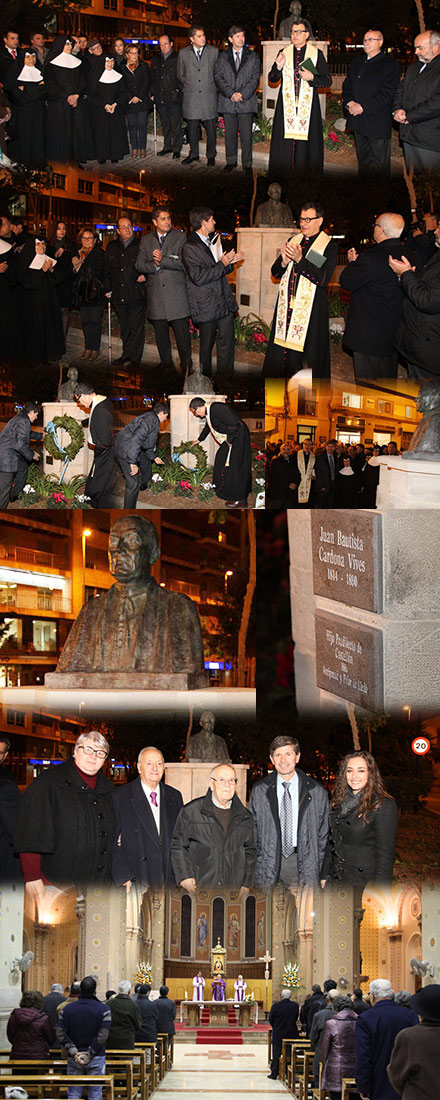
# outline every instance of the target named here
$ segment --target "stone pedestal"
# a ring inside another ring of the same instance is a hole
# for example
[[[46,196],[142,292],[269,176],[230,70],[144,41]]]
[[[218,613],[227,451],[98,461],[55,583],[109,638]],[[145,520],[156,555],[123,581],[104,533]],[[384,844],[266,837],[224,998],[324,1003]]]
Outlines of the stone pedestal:
[[[23,899],[24,891],[22,886],[9,886],[3,885],[0,891],[0,1048],[4,1049],[10,1047],[6,1032],[7,1023],[10,1015],[14,1008],[18,1007],[21,997],[21,986],[22,972],[17,968],[11,969],[12,961],[23,956]],[[34,988],[32,979],[29,987]],[[29,972],[33,975],[33,969]]]
[[[216,762],[210,763],[197,763],[183,762],[181,763],[167,763],[165,770],[165,782],[179,790],[185,804],[195,798],[206,795],[209,785],[209,779]],[[238,782],[236,788],[236,792],[241,801],[246,805],[246,775],[249,765],[234,764]]]
[[[46,673],[45,678],[45,686],[62,690],[71,689],[119,689],[138,691],[148,690],[167,691],[193,690],[208,687],[208,676],[206,672],[192,673],[132,673],[112,671],[113,672],[98,672],[90,673],[84,672]]]
[[[398,511],[324,510],[289,512],[291,567],[292,631],[295,644],[295,662],[297,705],[301,713],[345,707],[347,703],[371,711],[399,711],[405,706],[434,711],[440,706],[440,592],[438,562],[438,522],[436,511],[407,509]]]
[[[68,464],[64,477],[67,482],[76,476],[87,476],[93,461],[93,449],[88,447],[88,429],[84,427],[84,445],[74,460]],[[74,402],[63,403],[45,402],[43,406],[43,420],[44,428],[54,417],[67,415],[80,422],[88,417],[87,411],[79,409],[78,405]],[[44,473],[54,475],[59,479],[65,463],[52,458],[44,448],[43,451],[43,464]],[[68,433],[58,427],[57,434],[61,446],[67,446],[71,441]]]
[[[277,227],[254,227],[244,228],[240,227],[237,231],[237,249],[245,253],[245,262],[236,267],[237,288],[236,293],[240,316],[252,313],[263,319],[269,325],[271,324],[280,283],[272,279],[271,268],[279,254],[283,241],[296,232],[295,228]]]
[[[263,41],[263,70],[262,74],[263,114],[267,119],[273,119],[280,86],[270,87],[268,83],[268,75],[280,49],[290,44],[290,39]],[[327,60],[328,55],[329,41],[314,41],[313,43],[324,55]],[[326,96],[323,94],[319,96],[322,116],[325,120],[325,108]]]
[[[170,395],[171,445],[171,452],[182,443],[190,442],[197,442],[205,422],[195,418],[188,407],[195,396],[199,396],[207,401],[226,402],[227,398],[225,395],[206,395],[202,392],[195,394]],[[201,445],[206,452],[208,464],[213,466],[217,447],[210,432],[206,440],[202,441]],[[196,461],[192,455],[181,455],[181,464],[188,469],[195,469]],[[157,471],[161,472],[158,466]]]
[[[377,495],[377,508],[386,510],[407,508],[416,509],[440,509],[440,461],[435,462],[417,459],[408,459],[398,456],[380,456],[369,461],[374,465],[380,465],[380,479]]]
[[[242,1028],[247,1028],[250,1026],[251,1018],[252,1007],[254,1007],[249,1003],[239,1003],[239,1026]]]

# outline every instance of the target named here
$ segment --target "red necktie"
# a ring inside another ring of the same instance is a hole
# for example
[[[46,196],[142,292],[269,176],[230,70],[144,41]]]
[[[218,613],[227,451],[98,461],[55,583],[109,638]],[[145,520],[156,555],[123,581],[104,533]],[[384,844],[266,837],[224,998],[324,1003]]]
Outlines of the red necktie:
[[[157,795],[155,791],[154,791],[150,793],[150,798],[153,804],[153,806],[157,807],[158,803],[157,802]]]

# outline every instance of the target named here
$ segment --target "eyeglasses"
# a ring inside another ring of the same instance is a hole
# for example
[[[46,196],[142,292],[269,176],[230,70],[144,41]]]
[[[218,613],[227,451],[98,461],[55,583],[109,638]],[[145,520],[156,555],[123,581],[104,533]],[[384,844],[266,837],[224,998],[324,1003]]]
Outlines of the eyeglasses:
[[[305,34],[309,33],[305,30],[300,30],[296,31],[293,31],[291,32],[292,36],[296,36]]]
[[[216,779],[213,777],[211,777],[214,782],[219,783],[219,785],[224,786],[233,786],[237,783],[237,779]]]
[[[368,37],[364,37],[363,42],[364,43],[376,41],[382,41],[382,39],[377,37],[369,36]]]
[[[78,746],[85,754],[89,756],[94,755],[99,759],[105,759],[107,756],[107,751],[100,749],[94,749],[94,747],[81,745],[82,746]]]
[[[319,216],[316,215],[312,217],[300,217],[299,221],[301,222],[299,223],[309,224],[311,221],[316,220]]]

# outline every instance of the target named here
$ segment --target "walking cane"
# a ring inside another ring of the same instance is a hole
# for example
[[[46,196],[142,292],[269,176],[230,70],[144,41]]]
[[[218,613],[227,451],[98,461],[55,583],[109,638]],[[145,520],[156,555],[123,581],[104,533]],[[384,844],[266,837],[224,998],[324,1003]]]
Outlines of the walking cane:
[[[108,356],[109,364],[111,367],[112,361],[112,346],[111,323],[111,295],[108,298]]]
[[[153,128],[154,148],[154,152],[157,156],[157,118],[156,105],[154,102],[153,109]]]

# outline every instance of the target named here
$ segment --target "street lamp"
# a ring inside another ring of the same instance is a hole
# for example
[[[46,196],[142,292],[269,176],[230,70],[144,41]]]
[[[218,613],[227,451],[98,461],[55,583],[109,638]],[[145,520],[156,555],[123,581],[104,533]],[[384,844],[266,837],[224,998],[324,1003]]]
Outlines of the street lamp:
[[[86,566],[86,540],[92,535],[92,531],[88,528],[84,528],[82,531],[82,554],[83,570]]]
[[[225,598],[227,598],[228,590],[228,578],[233,576],[233,571],[231,570],[226,570],[224,576],[224,586]]]

